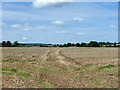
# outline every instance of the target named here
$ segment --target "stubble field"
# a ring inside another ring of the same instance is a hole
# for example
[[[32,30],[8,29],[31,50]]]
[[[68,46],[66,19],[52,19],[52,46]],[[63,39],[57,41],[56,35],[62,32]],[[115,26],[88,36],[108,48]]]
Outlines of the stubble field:
[[[72,47],[60,48],[56,48],[50,47],[52,48],[46,47],[47,48],[41,47],[4,47],[2,50],[2,87],[5,88],[117,88],[118,86],[118,48],[84,48]]]

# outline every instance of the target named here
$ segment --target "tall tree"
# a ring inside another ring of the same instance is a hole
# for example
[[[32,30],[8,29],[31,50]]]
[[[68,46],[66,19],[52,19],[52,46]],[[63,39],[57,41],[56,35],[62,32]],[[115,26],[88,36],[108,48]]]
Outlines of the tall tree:
[[[96,41],[89,41],[91,42],[87,45],[90,47],[99,47],[100,46],[98,42]]]
[[[6,41],[8,42],[6,43],[8,47],[11,47],[12,43],[10,41]]]
[[[75,44],[77,45],[75,46],[80,47],[80,44],[78,43]]]
[[[7,41],[2,41],[2,47],[5,47],[7,45],[6,42]]]
[[[67,46],[71,46],[71,43],[67,43]]]
[[[86,47],[88,45],[85,43],[81,43],[81,47]]]

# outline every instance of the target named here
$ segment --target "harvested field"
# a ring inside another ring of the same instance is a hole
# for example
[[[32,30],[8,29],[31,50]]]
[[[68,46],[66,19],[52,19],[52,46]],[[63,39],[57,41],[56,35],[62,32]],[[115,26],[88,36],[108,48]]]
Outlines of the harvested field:
[[[117,88],[118,86],[118,49],[116,48],[82,48],[74,47],[60,48],[56,48],[50,47],[52,48],[46,47],[48,48],[40,47],[4,47],[2,53],[3,53],[2,58],[2,87],[5,88]]]

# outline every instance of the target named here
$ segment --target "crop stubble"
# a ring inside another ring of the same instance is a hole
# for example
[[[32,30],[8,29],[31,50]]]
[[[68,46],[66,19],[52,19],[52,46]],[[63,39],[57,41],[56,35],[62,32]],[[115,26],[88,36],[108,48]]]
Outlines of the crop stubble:
[[[76,47],[58,48],[53,48],[46,47],[48,48],[40,47],[4,47],[3,49],[2,62],[2,84],[3,88],[54,88],[116,88],[118,85],[118,64],[117,66],[118,60],[118,49],[116,48],[80,48]]]

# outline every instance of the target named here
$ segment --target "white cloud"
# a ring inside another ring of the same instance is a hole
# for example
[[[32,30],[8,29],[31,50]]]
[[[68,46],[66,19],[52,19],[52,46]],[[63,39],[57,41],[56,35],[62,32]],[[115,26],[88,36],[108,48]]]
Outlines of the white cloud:
[[[47,29],[43,26],[38,26],[37,25],[36,30],[44,30]]]
[[[117,28],[115,25],[110,25],[110,27],[114,29]]]
[[[79,22],[83,21],[83,18],[78,17],[74,17],[73,20]]]
[[[25,31],[29,31],[33,29],[30,27],[24,27],[23,30]]]
[[[42,8],[50,6],[59,6],[59,5],[64,3],[67,2],[74,2],[76,0],[36,0],[33,2],[33,6],[36,8]]]
[[[39,30],[45,30],[47,28],[43,26],[33,26],[28,23],[23,23],[25,24],[18,24],[10,25],[10,27],[15,29],[15,31],[17,27],[18,30],[28,31]]]
[[[32,27],[27,23],[26,23],[22,26],[24,27],[20,27],[23,28],[24,31],[28,31],[32,30]]]
[[[28,38],[24,37],[23,36],[22,40],[26,40]]]
[[[79,33],[75,33],[78,35],[83,35],[85,34],[81,32]]]
[[[65,34],[69,32],[65,31],[58,31],[55,33],[58,33]]]
[[[10,25],[10,27],[15,28],[19,28],[21,26],[18,24],[13,24],[15,25]]]
[[[51,23],[59,27],[65,27],[66,25],[64,21],[62,21],[56,20],[58,21],[54,21]]]

